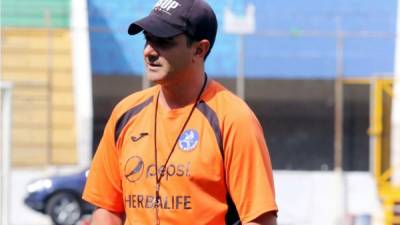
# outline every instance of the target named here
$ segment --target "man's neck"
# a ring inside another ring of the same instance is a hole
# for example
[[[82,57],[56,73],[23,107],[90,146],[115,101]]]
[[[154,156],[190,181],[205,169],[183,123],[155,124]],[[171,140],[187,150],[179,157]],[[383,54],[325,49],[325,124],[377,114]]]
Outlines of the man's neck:
[[[193,75],[191,80],[167,85],[161,85],[161,91],[159,101],[159,103],[164,109],[169,110],[184,107],[195,102],[204,84],[206,78],[204,73],[200,74]]]

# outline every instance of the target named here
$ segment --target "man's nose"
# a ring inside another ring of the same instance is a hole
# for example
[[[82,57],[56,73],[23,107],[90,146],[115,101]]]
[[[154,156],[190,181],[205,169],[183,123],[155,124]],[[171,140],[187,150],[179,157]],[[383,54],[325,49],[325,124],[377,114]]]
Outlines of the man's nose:
[[[146,42],[144,50],[144,54],[145,58],[149,60],[149,62],[153,62],[158,59],[159,54],[158,52],[151,44],[147,43]]]

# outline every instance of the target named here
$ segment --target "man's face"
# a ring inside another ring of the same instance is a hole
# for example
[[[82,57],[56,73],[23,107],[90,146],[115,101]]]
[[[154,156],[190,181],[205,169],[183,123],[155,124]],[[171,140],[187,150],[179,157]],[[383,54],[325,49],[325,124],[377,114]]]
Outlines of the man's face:
[[[174,37],[168,38],[160,38],[153,36],[145,31],[144,36],[145,34],[146,43],[144,49],[144,58],[145,66],[147,74],[149,80],[156,83],[161,83],[173,80],[179,79],[179,77],[185,76],[189,72],[192,61],[193,51],[192,47],[188,46],[186,36],[183,34]]]

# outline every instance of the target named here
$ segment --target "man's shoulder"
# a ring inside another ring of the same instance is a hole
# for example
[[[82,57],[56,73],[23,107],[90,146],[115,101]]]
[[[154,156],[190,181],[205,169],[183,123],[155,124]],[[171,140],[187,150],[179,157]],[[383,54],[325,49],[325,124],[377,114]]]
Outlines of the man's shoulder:
[[[139,91],[135,92],[129,95],[124,98],[119,102],[117,104],[114,108],[114,113],[116,113],[120,115],[125,113],[125,112],[130,110],[136,107],[143,107],[151,103],[153,98],[154,98],[155,94],[158,89],[156,86],[155,86]]]
[[[219,115],[225,118],[228,117],[233,119],[242,117],[246,117],[253,113],[247,103],[240,98],[218,82],[214,81],[213,84],[213,92],[210,99],[210,104],[214,105],[214,110],[216,110]]]

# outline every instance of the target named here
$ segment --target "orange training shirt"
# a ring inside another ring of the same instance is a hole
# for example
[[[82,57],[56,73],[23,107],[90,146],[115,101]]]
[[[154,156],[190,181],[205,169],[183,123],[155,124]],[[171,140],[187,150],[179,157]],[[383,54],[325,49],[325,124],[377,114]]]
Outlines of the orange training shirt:
[[[159,212],[161,225],[197,224],[202,225],[219,225],[232,223],[231,209],[236,212],[234,207],[228,206],[232,199],[242,223],[249,222],[265,212],[277,211],[271,165],[261,126],[253,113],[244,102],[215,81],[211,81],[203,94],[186,127],[180,137],[177,145],[165,169],[165,173],[160,186],[161,205]],[[193,105],[165,112],[159,105],[157,119],[157,169],[155,163],[154,141],[155,105],[156,97],[160,89],[158,85],[133,94],[123,100],[115,107],[105,128],[104,133],[93,160],[83,195],[83,199],[97,206],[115,212],[126,212],[125,225],[148,225],[155,224],[155,213],[154,202],[156,186],[156,168],[160,173],[183,124]]]

